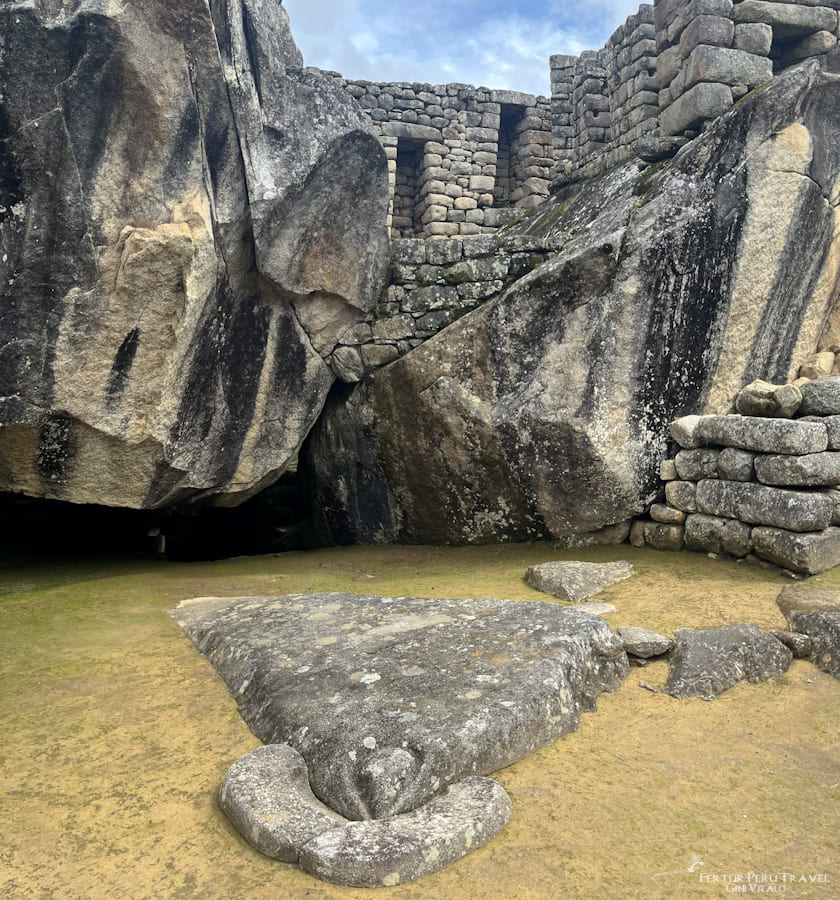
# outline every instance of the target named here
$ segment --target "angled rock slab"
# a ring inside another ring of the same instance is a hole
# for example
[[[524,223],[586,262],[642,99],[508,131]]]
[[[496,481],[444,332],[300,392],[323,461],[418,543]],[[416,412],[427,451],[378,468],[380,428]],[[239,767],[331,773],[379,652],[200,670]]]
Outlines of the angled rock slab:
[[[632,575],[633,566],[625,560],[607,563],[591,563],[575,561],[559,561],[540,564],[529,567],[526,572],[526,581],[534,589],[564,600],[579,603],[596,594],[605,588],[628,578]]]
[[[355,887],[384,887],[404,884],[437,871],[487,843],[508,823],[511,810],[510,800],[501,785],[491,779],[471,776],[454,785],[442,796],[410,812],[389,818],[351,823],[321,834],[307,844],[301,853],[300,866],[308,873],[328,882]]]
[[[577,727],[581,710],[592,709],[598,693],[616,688],[629,667],[620,641],[599,618],[548,603],[482,599],[456,600],[375,597],[341,593],[252,598],[202,598],[182,603],[172,614],[228,684],[250,729],[265,742],[290,744],[308,763],[311,788],[320,800],[349,819],[382,818],[417,808],[463,776],[496,772]]]
[[[789,618],[790,627],[796,632],[808,636],[811,642],[810,659],[819,669],[840,680],[840,610],[814,612],[794,611]]]
[[[816,588],[805,585],[787,585],[782,589],[777,598],[777,605],[787,619],[793,611],[815,612],[820,611],[840,611],[840,589],[822,588]]]
[[[671,660],[671,668],[664,692],[676,698],[715,696],[743,680],[755,683],[784,674],[792,659],[792,652],[772,635],[753,625],[736,624],[719,628],[702,630],[679,629],[675,632],[676,648]]]
[[[253,750],[239,758],[228,771],[219,791],[219,805],[230,821],[250,844],[267,856],[286,862],[297,863],[302,847],[319,834],[347,823],[345,819],[319,801],[310,789],[306,764],[302,756],[290,746],[283,744],[270,744]]]
[[[640,658],[647,659],[662,655],[670,651],[675,646],[675,642],[672,638],[657,632],[633,626],[622,626],[617,628],[617,632],[623,643],[624,648],[627,653]]]

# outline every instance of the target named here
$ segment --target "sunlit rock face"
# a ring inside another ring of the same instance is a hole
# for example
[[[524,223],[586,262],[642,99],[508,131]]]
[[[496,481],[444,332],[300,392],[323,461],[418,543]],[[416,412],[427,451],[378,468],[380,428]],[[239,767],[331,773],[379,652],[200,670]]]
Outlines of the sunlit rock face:
[[[152,508],[198,496],[238,503],[283,473],[318,415],[334,378],[327,363],[338,333],[373,305],[387,271],[387,161],[365,118],[350,98],[326,79],[304,71],[283,7],[274,0],[224,0],[220,2],[137,0],[3,3],[0,17],[0,489],[72,501]]]
[[[480,308],[468,314],[412,352],[331,400],[309,446],[309,462],[318,482],[319,500],[339,540],[467,543],[540,537],[627,536],[624,528],[602,531],[642,512],[657,497],[659,462],[666,457],[668,422],[686,413],[729,413],[740,387],[759,378],[784,384],[831,329],[840,273],[840,83],[837,58],[803,63],[747,97],[666,163],[646,168],[634,162],[567,189],[528,215],[511,233],[545,237],[560,247],[555,256]]]

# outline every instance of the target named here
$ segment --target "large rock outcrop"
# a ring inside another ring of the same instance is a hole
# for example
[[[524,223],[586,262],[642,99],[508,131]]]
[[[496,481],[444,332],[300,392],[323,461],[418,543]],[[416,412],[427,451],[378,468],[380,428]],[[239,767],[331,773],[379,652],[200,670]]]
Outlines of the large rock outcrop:
[[[553,258],[418,348],[332,400],[311,441],[309,457],[325,512],[339,539],[461,543],[597,532],[642,512],[656,497],[659,461],[666,455],[668,421],[686,413],[729,411],[741,386],[758,378],[784,383],[817,345],[837,299],[840,264],[840,76],[831,72],[839,62],[829,57],[824,65],[811,59],[746,97],[669,162],[643,170],[633,163],[564,190],[517,225],[512,233],[545,237],[563,246]]]
[[[333,380],[328,358],[340,331],[372,307],[388,265],[386,158],[361,110],[326,78],[304,70],[280,0],[181,0],[75,0],[69,2],[5,2],[0,13],[0,489],[72,501],[151,508],[202,495],[237,503],[277,477],[288,465],[318,415]]]

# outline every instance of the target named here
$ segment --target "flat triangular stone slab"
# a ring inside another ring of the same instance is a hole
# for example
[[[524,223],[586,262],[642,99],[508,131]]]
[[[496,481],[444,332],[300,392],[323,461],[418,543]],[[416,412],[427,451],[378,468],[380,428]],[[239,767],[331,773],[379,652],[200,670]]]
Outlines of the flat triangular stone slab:
[[[288,743],[306,759],[312,790],[322,802],[348,819],[382,818],[415,809],[467,775],[493,773],[577,727],[581,710],[593,708],[598,693],[616,688],[629,667],[619,639],[596,617],[550,603],[483,599],[455,600],[374,597],[340,593],[253,598],[207,598],[183,602],[172,614],[226,681],[252,731],[266,743]]]
[[[579,603],[596,594],[605,588],[628,578],[632,575],[633,567],[629,562],[621,561],[606,563],[592,563],[576,561],[559,561],[544,563],[529,567],[526,572],[526,581],[533,588],[563,600]]]

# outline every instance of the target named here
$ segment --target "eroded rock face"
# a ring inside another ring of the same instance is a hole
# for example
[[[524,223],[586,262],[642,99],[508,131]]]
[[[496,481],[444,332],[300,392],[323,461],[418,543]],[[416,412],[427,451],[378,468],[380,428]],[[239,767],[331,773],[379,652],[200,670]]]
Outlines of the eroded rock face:
[[[172,614],[228,684],[250,729],[264,742],[289,744],[306,759],[312,791],[327,806],[349,819],[383,818],[414,810],[465,776],[496,772],[577,727],[581,711],[592,709],[598,694],[617,688],[629,665],[620,640],[597,617],[549,603],[496,600],[451,600],[379,597],[334,593],[255,598],[202,598],[182,603]]]
[[[73,0],[70,4],[7,2],[0,13],[0,489],[75,501],[148,508],[210,494],[236,503],[275,479],[286,467],[317,417],[334,377],[324,359],[332,349],[329,337],[374,301],[387,264],[387,164],[360,110],[326,79],[303,72],[282,5],[274,0],[224,0],[209,7],[203,2]]]
[[[840,259],[840,166],[838,80],[812,59],[750,95],[660,169],[625,166],[566,190],[518,224],[513,232],[542,236],[563,246],[556,256],[412,352],[364,380],[349,396],[334,399],[310,445],[310,459],[319,484],[319,498],[338,539],[461,543],[595,532],[639,514],[655,499],[659,461],[667,456],[667,423],[687,413],[729,413],[741,387],[759,378],[786,383],[816,345],[835,301]]]

